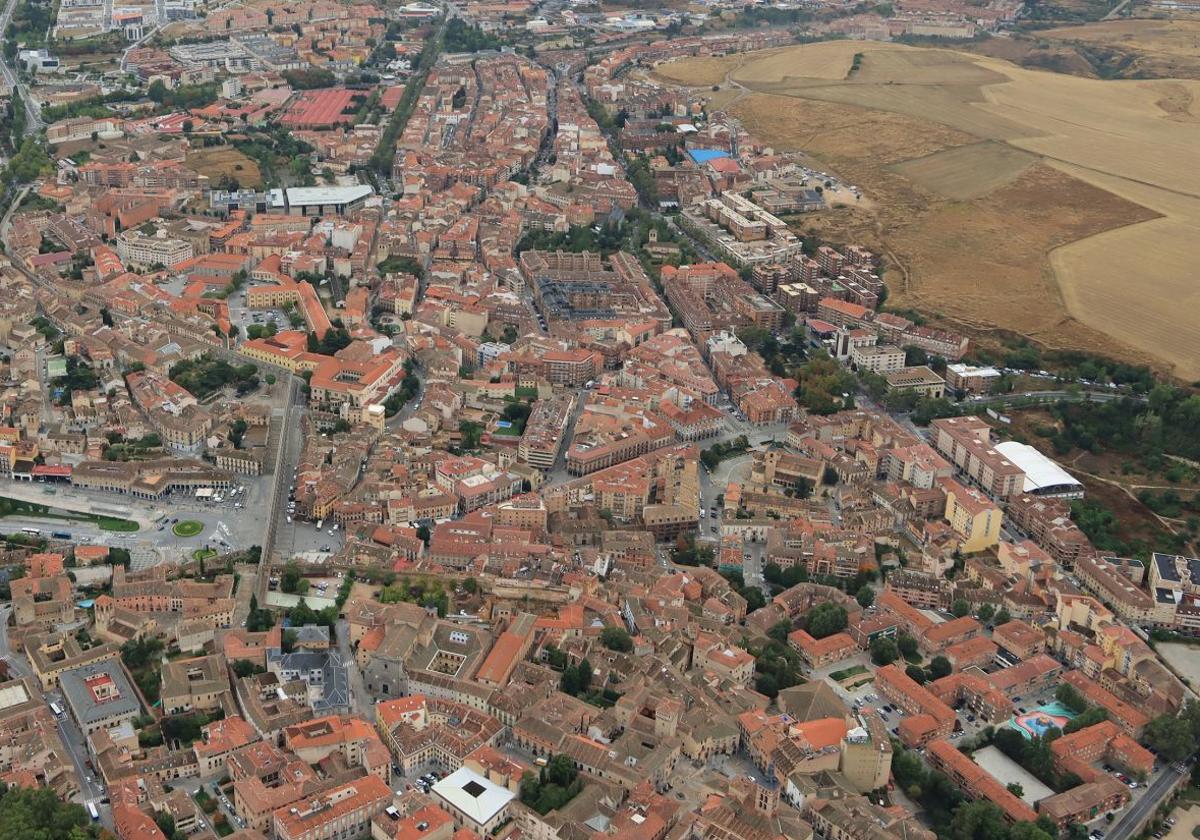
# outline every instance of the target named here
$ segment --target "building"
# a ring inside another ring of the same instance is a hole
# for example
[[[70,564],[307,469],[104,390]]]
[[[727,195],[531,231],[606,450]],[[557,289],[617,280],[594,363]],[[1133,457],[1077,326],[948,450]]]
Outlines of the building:
[[[128,266],[148,269],[158,266],[171,268],[192,259],[194,255],[194,246],[189,240],[170,238],[165,230],[159,230],[153,235],[144,234],[138,229],[123,231],[117,238],[117,251],[122,261]]]
[[[109,660],[63,672],[59,678],[59,686],[68,710],[85,737],[99,730],[108,729],[131,723],[141,712],[140,702],[122,666],[115,660]]]
[[[392,791],[378,776],[368,775],[328,789],[313,797],[275,811],[272,820],[273,830],[276,840],[339,840],[359,837],[369,832],[372,818],[384,811],[391,803]]]
[[[860,654],[861,650],[852,638],[845,633],[836,633],[817,640],[801,628],[788,635],[788,644],[799,652],[802,658],[811,668],[818,669]]]
[[[892,374],[904,369],[906,362],[906,353],[902,348],[891,345],[874,345],[860,346],[855,344],[850,347],[849,360],[856,369],[882,375]]]
[[[1026,661],[1044,650],[1046,636],[1044,631],[1017,618],[993,628],[992,640],[1016,662]]]
[[[981,419],[971,416],[935,419],[931,424],[934,434],[933,443],[938,452],[950,460],[969,481],[994,498],[1005,499],[1023,492],[1025,475],[1023,470],[991,444],[991,427]]]
[[[999,506],[978,490],[966,487],[953,479],[940,479],[940,484],[946,495],[945,519],[961,540],[960,551],[965,554],[980,552],[995,546],[999,543],[1002,515]]]
[[[885,376],[888,386],[892,390],[900,390],[912,392],[926,398],[939,398],[944,396],[945,390],[945,381],[927,366],[916,366],[901,369]]]
[[[900,723],[899,732],[901,740],[908,746],[922,746],[935,739],[947,738],[954,729],[956,718],[954,711],[927,688],[918,684],[904,673],[898,666],[893,664],[878,669],[875,674],[875,686],[883,697],[896,704],[908,714]]]
[[[517,797],[512,791],[467,768],[463,767],[436,783],[431,790],[436,802],[448,811],[454,819],[456,826],[468,828],[480,835],[486,835],[507,818],[510,804]]]
[[[1000,379],[1001,375],[1000,371],[993,367],[980,367],[959,363],[948,364],[946,371],[946,384],[949,389],[971,393],[990,393]]]
[[[928,744],[928,757],[931,764],[943,772],[972,799],[984,799],[997,806],[1009,822],[1035,822],[1038,816],[1033,809],[1006,788],[1001,782],[946,740],[940,739]]]
[[[269,203],[271,211],[301,216],[326,216],[335,215],[342,216],[365,206],[367,198],[374,194],[374,189],[367,184],[345,187],[334,186],[316,187],[297,187],[269,190]]]
[[[1071,499],[1083,498],[1085,491],[1084,486],[1057,463],[1033,447],[1018,441],[1005,441],[995,445],[995,450],[1023,471],[1024,477],[1022,492],[1038,496]]]

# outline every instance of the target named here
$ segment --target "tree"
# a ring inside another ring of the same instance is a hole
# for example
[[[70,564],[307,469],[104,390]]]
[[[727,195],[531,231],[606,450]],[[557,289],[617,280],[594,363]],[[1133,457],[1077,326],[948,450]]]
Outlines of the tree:
[[[1006,789],[1015,796],[1019,798],[1024,796],[1024,791],[1022,785],[1016,782],[1011,782],[1006,785]]]
[[[570,665],[564,668],[560,680],[560,691],[571,696],[577,696],[580,692],[580,679],[579,668],[574,665]]]
[[[786,643],[788,637],[793,631],[792,623],[788,619],[784,619],[777,622],[769,629],[767,634],[769,638],[782,643]]]
[[[306,583],[304,580],[302,571],[295,560],[290,560],[285,566],[284,570],[281,576],[280,585],[281,590],[285,593],[298,593],[302,581]]]
[[[976,800],[959,805],[954,812],[948,835],[952,840],[1007,840],[1008,829],[1003,814],[997,806],[986,800]]]
[[[812,609],[805,618],[805,630],[816,639],[821,639],[842,631],[848,626],[848,618],[845,608],[839,604],[831,602],[825,602]]]
[[[581,693],[586,693],[590,686],[593,676],[594,669],[588,659],[584,658],[579,665],[579,681]]]
[[[565,787],[575,780],[578,773],[570,757],[564,754],[560,754],[553,757],[548,763],[546,769],[546,778],[548,782]]]
[[[872,660],[877,666],[885,666],[893,662],[900,657],[900,652],[895,641],[885,637],[879,637],[872,642],[870,648]]]
[[[956,618],[960,618],[966,616],[970,613],[970,604],[964,599],[959,598],[954,601],[951,608],[951,612]]]
[[[908,665],[905,670],[907,676],[919,685],[924,685],[928,680],[927,674],[920,666],[914,665]]]
[[[1147,745],[1154,749],[1166,760],[1173,763],[1181,761],[1192,754],[1195,736],[1192,726],[1184,718],[1169,714],[1164,714],[1151,720],[1144,730],[1144,739]]]
[[[247,677],[259,672],[260,667],[248,660],[239,659],[231,663],[230,668],[238,677]]]
[[[918,654],[918,644],[916,639],[908,633],[902,633],[897,637],[896,644],[899,653],[907,659],[915,658]]]
[[[0,836],[8,838],[26,838],[32,840],[78,840],[92,836],[88,830],[88,816],[83,806],[60,800],[52,787],[42,787],[33,789],[0,784]]]
[[[980,621],[986,623],[994,617],[995,609],[990,603],[984,603],[978,610],[977,616]]]
[[[629,652],[633,650],[633,642],[629,633],[623,628],[615,626],[610,626],[604,628],[600,636],[601,643],[608,649],[621,652]]]
[[[855,597],[860,606],[867,608],[873,604],[875,599],[875,591],[868,585],[863,585],[857,592]]]
[[[1058,686],[1055,693],[1056,699],[1077,715],[1081,714],[1088,709],[1088,702],[1078,690],[1072,685],[1068,683],[1063,683]]]
[[[1011,616],[1007,609],[1001,607],[999,611],[996,614],[994,624],[998,626],[1005,624],[1011,621]]]
[[[473,421],[464,420],[459,422],[459,431],[461,435],[463,448],[469,450],[479,448],[484,427],[480,424]]]
[[[935,657],[930,661],[928,670],[931,679],[935,680],[949,675],[953,670],[950,661],[944,656],[939,655]]]

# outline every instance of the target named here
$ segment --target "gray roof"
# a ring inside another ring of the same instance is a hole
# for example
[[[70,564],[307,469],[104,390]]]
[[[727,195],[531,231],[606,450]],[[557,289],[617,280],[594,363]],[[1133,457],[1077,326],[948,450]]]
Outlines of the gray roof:
[[[116,660],[109,660],[65,671],[60,677],[60,689],[79,723],[85,725],[123,714],[139,714],[141,709],[136,693]],[[117,697],[97,703],[86,681],[98,676],[107,676],[116,687]]]
[[[304,625],[298,628],[290,628],[296,635],[296,643],[309,643],[320,642],[329,643],[330,639],[329,627],[321,625]]]
[[[348,670],[337,650],[319,651],[301,651],[285,654],[273,649],[268,651],[268,669],[282,675],[284,679],[300,679],[310,686],[320,685],[321,695],[310,703],[314,712],[328,713],[348,708],[350,703]]]

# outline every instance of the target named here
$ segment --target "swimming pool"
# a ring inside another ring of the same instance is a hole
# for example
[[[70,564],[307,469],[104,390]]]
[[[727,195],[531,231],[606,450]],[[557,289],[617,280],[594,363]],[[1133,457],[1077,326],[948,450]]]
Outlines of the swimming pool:
[[[1019,731],[1028,739],[1037,736],[1041,737],[1050,729],[1056,727],[1061,729],[1072,719],[1077,715],[1059,701],[1055,701],[1046,705],[1015,716],[1010,720],[1009,725]]]

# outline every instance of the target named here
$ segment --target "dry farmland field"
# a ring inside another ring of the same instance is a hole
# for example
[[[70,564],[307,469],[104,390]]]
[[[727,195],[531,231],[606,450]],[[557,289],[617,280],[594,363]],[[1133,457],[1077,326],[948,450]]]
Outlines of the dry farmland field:
[[[1155,364],[1189,380],[1200,377],[1200,285],[1195,282],[1196,233],[1200,225],[1200,82],[1188,80],[1103,80],[1027,69],[1000,59],[945,49],[841,40],[700,61],[693,77],[688,59],[657,68],[656,76],[686,85],[722,85],[719,94],[752,133],[775,147],[805,152],[817,166],[863,188],[871,206],[841,208],[804,219],[802,226],[836,242],[859,241],[885,254],[889,287],[896,303],[939,313],[969,329],[1000,328],[1028,336],[1049,347],[1083,349]]]
[[[242,187],[261,187],[262,180],[258,165],[255,161],[230,145],[198,149],[189,153],[184,164],[190,169],[209,178],[214,185],[223,174],[235,178]]]

